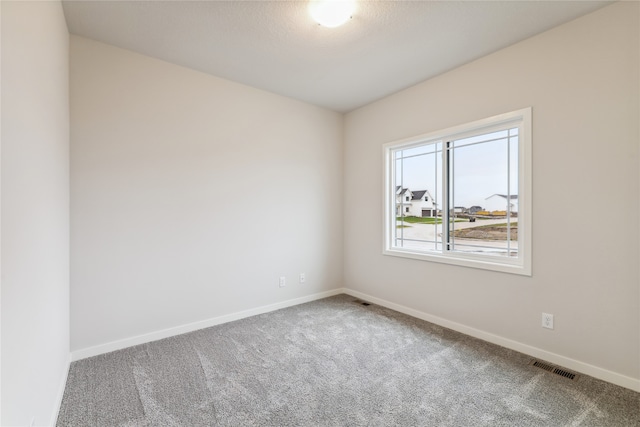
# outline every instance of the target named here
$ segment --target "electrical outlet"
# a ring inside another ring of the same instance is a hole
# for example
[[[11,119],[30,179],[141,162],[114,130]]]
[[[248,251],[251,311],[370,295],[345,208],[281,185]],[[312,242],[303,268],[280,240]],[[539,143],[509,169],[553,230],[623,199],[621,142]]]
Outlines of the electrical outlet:
[[[301,284],[305,283],[306,279],[305,273],[300,273],[299,280],[299,281]]]
[[[543,313],[542,314],[542,327],[545,328],[550,329],[554,329],[554,318],[553,314]]]
[[[281,276],[279,279],[279,287],[285,287],[286,285],[286,278],[285,276]]]

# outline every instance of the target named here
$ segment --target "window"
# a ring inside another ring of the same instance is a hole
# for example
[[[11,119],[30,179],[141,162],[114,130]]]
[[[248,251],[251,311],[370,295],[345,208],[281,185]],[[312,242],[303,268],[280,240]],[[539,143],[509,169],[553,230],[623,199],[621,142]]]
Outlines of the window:
[[[384,145],[385,163],[384,254],[527,275],[531,273],[531,109],[528,108],[440,131]],[[397,190],[428,195],[411,201],[411,206],[403,210],[397,197]]]

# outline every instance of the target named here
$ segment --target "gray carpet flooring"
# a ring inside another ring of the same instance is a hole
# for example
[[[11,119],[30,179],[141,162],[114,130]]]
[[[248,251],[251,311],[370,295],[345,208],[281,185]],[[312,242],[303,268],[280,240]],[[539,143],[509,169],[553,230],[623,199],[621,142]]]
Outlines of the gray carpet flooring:
[[[531,357],[374,305],[364,306],[346,294],[329,298],[74,362],[71,366],[57,425],[64,426],[492,426],[640,426],[640,394],[583,375],[571,380],[530,365]]]

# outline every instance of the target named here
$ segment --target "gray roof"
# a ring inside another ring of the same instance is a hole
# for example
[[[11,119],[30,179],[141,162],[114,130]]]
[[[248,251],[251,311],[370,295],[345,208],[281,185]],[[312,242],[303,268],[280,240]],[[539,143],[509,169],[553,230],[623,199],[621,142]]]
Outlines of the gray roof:
[[[412,192],[413,195],[412,200],[417,200],[422,199],[425,193],[427,193],[427,190],[419,190],[421,191],[416,191]]]
[[[396,192],[397,194],[402,195],[410,189],[407,188],[403,188],[401,189],[403,190],[398,193],[398,191],[402,188],[399,186],[396,187]]]

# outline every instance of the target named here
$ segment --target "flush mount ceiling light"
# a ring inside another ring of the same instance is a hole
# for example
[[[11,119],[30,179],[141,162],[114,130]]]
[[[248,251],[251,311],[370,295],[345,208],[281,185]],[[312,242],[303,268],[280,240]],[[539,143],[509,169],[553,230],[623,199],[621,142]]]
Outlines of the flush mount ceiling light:
[[[333,28],[343,24],[349,20],[355,10],[355,0],[310,0],[308,7],[309,13],[314,20],[324,27]]]

